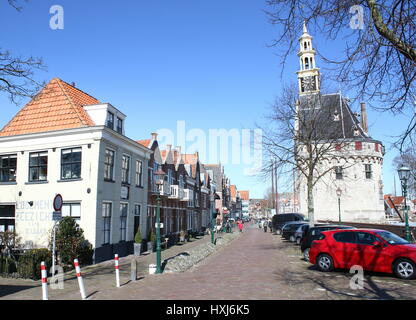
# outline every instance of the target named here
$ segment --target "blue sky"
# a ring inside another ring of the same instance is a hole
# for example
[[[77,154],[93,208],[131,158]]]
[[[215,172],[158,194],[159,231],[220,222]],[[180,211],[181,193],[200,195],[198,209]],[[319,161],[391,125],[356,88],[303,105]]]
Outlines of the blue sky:
[[[266,7],[264,1],[254,0],[159,0],[145,1],[141,0],[111,1],[50,0],[37,1],[31,0],[26,3],[22,2],[24,9],[20,14],[8,6],[4,1],[0,1],[0,48],[11,50],[16,55],[42,57],[48,68],[47,72],[37,72],[37,79],[48,81],[56,76],[70,83],[75,82],[76,86],[103,102],[109,102],[127,115],[126,132],[129,137],[135,139],[147,139],[151,132],[167,127],[176,132],[177,121],[185,120],[187,130],[195,128],[201,129],[208,134],[208,129],[255,129],[255,122],[261,122],[282,87],[282,82],[295,81],[299,63],[295,54],[288,59],[282,80],[277,50],[268,46],[277,33],[276,27],[269,24],[263,11]],[[385,192],[393,191],[393,177],[395,173],[390,164],[395,154],[389,150],[389,141],[402,130],[406,123],[406,117],[397,117],[369,110],[370,133],[375,138],[383,141],[387,148],[384,168]],[[269,183],[243,174],[244,165],[227,164],[225,168],[227,174],[240,190],[250,189],[250,197],[262,197]],[[48,26],[51,15],[48,11],[52,5],[61,5],[64,10],[64,30],[53,30]],[[337,55],[343,44],[329,43],[318,34],[314,34],[314,46],[325,54]],[[4,96],[0,96],[2,111],[0,118],[0,127],[7,123],[26,101],[19,106],[12,105]],[[324,67],[318,58],[317,64],[324,71]]]

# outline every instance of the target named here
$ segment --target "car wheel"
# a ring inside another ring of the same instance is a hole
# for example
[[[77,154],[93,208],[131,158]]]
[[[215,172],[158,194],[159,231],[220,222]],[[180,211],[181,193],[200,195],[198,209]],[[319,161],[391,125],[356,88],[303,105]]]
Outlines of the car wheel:
[[[402,279],[414,279],[416,276],[416,268],[415,264],[411,261],[407,259],[400,259],[395,262],[393,269],[395,270],[393,270],[396,276]]]
[[[303,252],[303,256],[305,261],[309,262],[309,254],[310,248],[306,248]]]
[[[301,241],[301,239],[302,238],[298,237],[296,239],[296,244],[299,245],[300,245]]]
[[[290,240],[289,238],[290,242],[295,242],[295,237],[294,236],[290,236]]]
[[[320,254],[317,259],[316,262],[316,264],[319,270],[324,272],[328,272],[333,270],[333,261],[331,257],[327,254]]]

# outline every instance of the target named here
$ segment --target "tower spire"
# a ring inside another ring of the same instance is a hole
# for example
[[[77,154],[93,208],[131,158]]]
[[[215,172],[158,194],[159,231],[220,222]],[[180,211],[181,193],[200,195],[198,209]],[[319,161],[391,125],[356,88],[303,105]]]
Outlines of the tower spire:
[[[320,79],[319,78],[319,68],[316,67],[315,60],[315,56],[316,52],[313,48],[312,43],[313,38],[308,32],[305,20],[303,23],[303,33],[299,39],[300,48],[298,52],[298,55],[300,59],[300,69],[297,73],[299,86],[299,94],[301,95],[319,92]]]

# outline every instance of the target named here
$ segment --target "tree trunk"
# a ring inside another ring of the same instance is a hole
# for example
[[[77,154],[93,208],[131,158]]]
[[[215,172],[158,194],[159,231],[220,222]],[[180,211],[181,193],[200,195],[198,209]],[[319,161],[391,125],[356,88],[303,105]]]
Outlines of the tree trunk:
[[[308,216],[310,228],[314,226],[314,208],[313,189],[313,184],[312,179],[308,177],[307,186],[307,194],[308,212]]]

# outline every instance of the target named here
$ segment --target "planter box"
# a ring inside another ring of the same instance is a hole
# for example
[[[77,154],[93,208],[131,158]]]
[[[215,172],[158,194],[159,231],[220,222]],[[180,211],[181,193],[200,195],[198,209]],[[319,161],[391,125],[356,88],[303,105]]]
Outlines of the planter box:
[[[141,255],[142,251],[142,244],[140,243],[136,243],[132,244],[134,245],[134,255],[137,256]]]
[[[147,241],[147,251],[153,252],[153,243],[149,241],[148,243]]]

